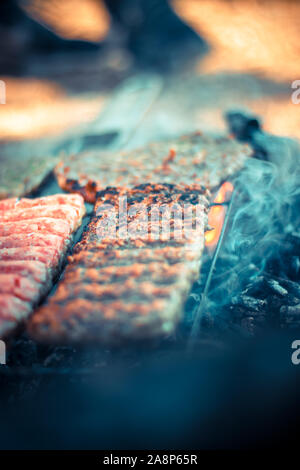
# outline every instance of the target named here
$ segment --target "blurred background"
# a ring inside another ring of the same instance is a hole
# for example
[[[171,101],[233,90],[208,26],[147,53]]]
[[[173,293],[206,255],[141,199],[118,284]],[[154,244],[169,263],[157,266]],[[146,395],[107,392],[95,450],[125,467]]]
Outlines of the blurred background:
[[[125,78],[141,70],[154,70],[164,75],[167,90],[156,114],[157,128],[171,126],[180,132],[184,124],[171,116],[184,110],[183,118],[194,128],[224,128],[222,117],[223,110],[236,106],[250,110],[261,115],[265,130],[282,135],[297,136],[299,132],[300,111],[291,101],[291,82],[299,78],[299,47],[298,36],[300,17],[300,5],[298,1],[196,0],[84,0],[3,0],[0,9],[0,37],[1,43],[0,78],[6,82],[7,94],[5,106],[0,106],[0,136],[6,139],[23,139],[57,134],[93,120],[116,85]],[[172,121],[165,124],[168,116]]]

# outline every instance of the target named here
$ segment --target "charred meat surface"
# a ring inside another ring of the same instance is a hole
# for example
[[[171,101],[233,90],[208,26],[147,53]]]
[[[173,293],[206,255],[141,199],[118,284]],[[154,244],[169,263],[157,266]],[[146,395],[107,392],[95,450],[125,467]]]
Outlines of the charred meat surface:
[[[173,333],[181,317],[184,302],[193,282],[198,276],[204,244],[204,232],[207,221],[208,201],[209,192],[200,186],[151,184],[138,186],[129,191],[112,188],[98,193],[93,217],[82,239],[75,247],[74,253],[70,258],[64,276],[55,293],[33,316],[28,326],[29,334],[38,341],[49,343],[71,343],[98,342],[115,346],[125,341],[137,341],[166,337]],[[188,204],[191,210],[184,213],[186,226],[177,222],[184,219],[174,212],[183,210]],[[162,209],[158,218],[156,209]],[[124,201],[126,211],[122,213]]]
[[[85,211],[83,199],[78,195],[60,195],[33,199],[11,199],[0,201],[0,337],[4,337],[32,312],[33,308],[47,292],[51,286],[52,280],[60,267],[69,244],[71,235],[79,226]]]
[[[132,151],[122,151],[114,153],[93,151],[72,155],[57,165],[55,172],[59,185],[64,189],[71,192],[77,192],[83,195],[86,201],[95,202],[97,192],[108,187],[121,187],[127,189],[132,189],[141,183],[170,184],[175,182],[179,184],[202,184],[209,188],[216,188],[223,181],[242,168],[246,158],[251,153],[250,149],[246,144],[242,144],[226,136],[215,136],[198,132],[178,138],[150,144],[143,148]]]

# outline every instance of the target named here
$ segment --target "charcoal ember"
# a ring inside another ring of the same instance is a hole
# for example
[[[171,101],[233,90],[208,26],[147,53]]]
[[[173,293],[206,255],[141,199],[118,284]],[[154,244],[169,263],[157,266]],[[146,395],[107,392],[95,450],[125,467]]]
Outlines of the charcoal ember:
[[[247,308],[237,305],[231,305],[227,311],[227,316],[232,319],[235,323],[239,323],[240,324],[242,320],[247,318],[249,317],[253,317],[258,324],[262,324],[266,323],[268,317],[266,312],[264,311],[256,312]]]
[[[300,299],[299,298],[294,296],[291,294],[290,294],[283,300],[287,301],[285,303],[285,305],[294,306],[299,304],[300,303]]]
[[[246,295],[240,295],[233,298],[232,301],[234,305],[239,305],[244,307],[255,312],[262,312],[267,304],[266,300],[263,300],[259,299]]]
[[[242,332],[246,332],[252,336],[256,336],[266,330],[269,325],[269,319],[265,312],[258,314],[252,311],[253,315],[249,314],[252,313],[248,311],[242,318],[235,320],[235,324],[239,326],[242,330]]]
[[[279,282],[273,279],[270,279],[266,281],[266,282],[268,286],[274,293],[279,295],[281,296],[285,296],[288,294],[288,290],[281,286]]]
[[[300,298],[300,286],[298,283],[291,280],[285,279],[279,279],[282,286],[286,288],[289,292],[289,293],[298,298]]]
[[[299,321],[300,319],[300,304],[292,306],[282,306],[280,309],[280,313],[282,316],[291,317],[295,317],[293,316],[299,317]]]
[[[278,295],[282,297],[288,295],[288,290],[280,284],[277,280],[273,279],[269,279],[264,276],[257,276],[253,281],[248,284],[242,293],[243,295],[247,295],[251,297],[259,297],[266,298],[268,295],[273,294]]]

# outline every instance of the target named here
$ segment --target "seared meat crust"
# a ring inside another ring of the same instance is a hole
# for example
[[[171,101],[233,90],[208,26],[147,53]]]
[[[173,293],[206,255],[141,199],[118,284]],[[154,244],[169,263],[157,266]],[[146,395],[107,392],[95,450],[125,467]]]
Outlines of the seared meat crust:
[[[39,341],[49,343],[71,343],[98,342],[109,345],[118,345],[124,342],[160,338],[172,334],[181,318],[183,304],[193,282],[198,275],[204,242],[204,232],[207,220],[208,202],[209,192],[200,186],[148,184],[136,187],[128,191],[110,188],[98,194],[93,217],[82,239],[75,247],[74,254],[69,257],[69,263],[56,292],[35,314],[30,321],[28,328],[29,334]],[[194,231],[179,238],[175,221],[174,204],[183,209],[188,202],[193,209],[190,219],[194,226]],[[170,237],[164,235],[162,218],[152,220],[150,215],[154,204],[169,211]],[[118,214],[115,224],[110,224],[112,211]],[[119,213],[126,197],[126,215]]]
[[[56,167],[55,172],[59,185],[65,190],[82,194],[87,202],[95,203],[97,191],[105,190],[109,187],[121,187],[126,190],[132,189],[137,186],[145,183],[162,184],[166,185],[174,183],[186,185],[199,184],[211,189],[218,187],[221,183],[237,172],[243,167],[245,160],[250,154],[250,148],[226,136],[215,136],[198,132],[175,139],[153,143],[137,150],[123,151],[113,153],[92,151],[73,155],[60,162]]]

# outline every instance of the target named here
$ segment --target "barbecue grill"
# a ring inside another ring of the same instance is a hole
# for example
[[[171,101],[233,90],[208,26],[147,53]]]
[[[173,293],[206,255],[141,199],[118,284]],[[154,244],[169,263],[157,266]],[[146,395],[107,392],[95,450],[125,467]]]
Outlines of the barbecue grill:
[[[90,346],[84,348],[68,346],[41,346],[21,333],[9,341],[7,366],[1,368],[1,382],[18,403],[50,383],[56,388],[61,383],[66,384],[70,394],[70,383],[78,384],[86,380],[93,380],[95,376],[103,377],[103,369],[110,368],[119,372],[121,366],[129,369],[146,360],[173,357],[178,352],[184,357],[196,357],[200,354],[220,348],[223,352],[229,337],[239,341],[279,330],[299,327],[300,288],[298,284],[300,268],[299,257],[298,209],[297,190],[292,188],[293,210],[283,231],[282,220],[266,217],[269,230],[264,230],[259,219],[264,206],[265,196],[269,197],[271,191],[278,191],[278,168],[272,159],[275,151],[282,150],[281,141],[260,131],[260,147],[251,135],[242,135],[252,146],[253,156],[249,158],[243,170],[226,181],[216,190],[210,210],[210,227],[206,234],[206,245],[200,277],[196,282],[186,302],[184,318],[175,335],[146,347],[128,345],[120,350],[110,351]],[[90,147],[102,145],[106,148],[134,147],[133,131],[140,123],[145,113],[156,99],[161,86],[158,79],[154,76],[152,88],[147,86],[147,96],[145,102],[138,107],[136,117],[120,132],[106,124],[102,129],[101,119],[87,138],[58,143],[61,148],[76,152],[83,145]],[[34,198],[62,192],[52,174],[35,193]],[[84,229],[91,219],[92,206],[87,204],[87,215],[74,240],[74,245],[81,237]],[[287,141],[282,144],[285,151],[292,152],[292,158],[299,158],[292,142]],[[269,256],[264,260],[260,259],[263,248]],[[252,210],[255,204],[259,205],[253,213],[247,214],[247,210]],[[250,226],[258,223],[257,230],[249,231]],[[278,242],[276,251],[272,242]],[[110,121],[108,109],[106,120]],[[57,282],[53,287],[52,292],[57,288]],[[233,249],[233,242],[239,245]],[[279,216],[275,210],[273,217]]]

